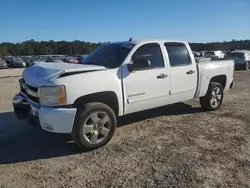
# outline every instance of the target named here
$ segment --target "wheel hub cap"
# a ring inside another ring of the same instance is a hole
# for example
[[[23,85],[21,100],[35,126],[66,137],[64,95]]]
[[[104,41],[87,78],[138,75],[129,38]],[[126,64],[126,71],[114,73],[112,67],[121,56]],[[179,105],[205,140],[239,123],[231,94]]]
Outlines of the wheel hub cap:
[[[96,144],[101,142],[108,136],[111,129],[110,118],[106,112],[103,112],[99,111],[91,114],[86,118],[86,120],[83,125],[83,135],[86,140],[91,144]]]
[[[98,130],[98,125],[96,124],[93,125],[93,129],[94,131]]]
[[[220,88],[219,87],[215,87],[213,91],[212,92],[210,102],[211,105],[216,108],[220,103],[222,97],[222,93]]]

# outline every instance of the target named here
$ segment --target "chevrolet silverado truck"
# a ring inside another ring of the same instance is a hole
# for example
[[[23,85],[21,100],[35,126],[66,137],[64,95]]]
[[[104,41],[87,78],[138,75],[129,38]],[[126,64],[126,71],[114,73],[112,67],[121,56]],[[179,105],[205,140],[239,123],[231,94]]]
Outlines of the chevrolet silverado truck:
[[[81,149],[90,150],[98,148],[108,143],[113,136],[117,125],[117,117],[166,105],[193,99],[199,98],[201,106],[205,110],[210,111],[218,109],[223,101],[224,91],[232,87],[233,83],[234,68],[234,64],[233,60],[213,61],[210,59],[195,59],[188,43],[180,41],[156,40],[151,40],[135,41],[132,40],[123,42],[106,43],[95,50],[78,64],[68,64],[64,63],[50,64],[38,64],[24,70],[20,83],[20,92],[14,97],[13,102],[14,111],[17,117],[22,118],[26,118],[31,122],[37,122],[40,127],[47,131],[57,133],[66,133],[71,134],[74,141]]]

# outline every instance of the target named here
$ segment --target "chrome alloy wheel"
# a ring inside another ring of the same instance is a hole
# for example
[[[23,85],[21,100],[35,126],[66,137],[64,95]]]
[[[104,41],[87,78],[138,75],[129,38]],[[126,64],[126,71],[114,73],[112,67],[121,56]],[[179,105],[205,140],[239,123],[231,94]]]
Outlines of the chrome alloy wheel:
[[[222,98],[222,92],[220,88],[219,87],[215,87],[212,92],[211,95],[210,103],[212,107],[216,108],[220,103]]]
[[[88,143],[91,144],[97,144],[103,141],[109,135],[111,128],[110,120],[111,122],[111,120],[107,113],[102,111],[98,111],[91,114],[87,117],[85,123],[84,121],[83,130],[82,128],[83,135]]]

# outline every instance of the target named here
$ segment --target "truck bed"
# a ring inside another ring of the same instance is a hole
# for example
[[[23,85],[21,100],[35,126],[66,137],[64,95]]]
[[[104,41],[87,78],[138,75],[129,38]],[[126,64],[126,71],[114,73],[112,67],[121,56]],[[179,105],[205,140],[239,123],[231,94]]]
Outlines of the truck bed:
[[[206,95],[207,89],[210,82],[211,78],[218,77],[225,77],[226,82],[224,88],[224,90],[226,90],[230,88],[230,84],[232,83],[233,79],[233,74],[234,68],[233,70],[234,62],[233,60],[212,60],[209,58],[198,58],[200,59],[195,59],[197,64],[197,69],[199,73],[198,76],[198,86],[195,98],[198,98]]]
[[[211,62],[209,63],[214,62],[222,62],[231,61],[233,60],[223,59],[213,59],[209,58],[199,57],[200,58],[195,58],[196,63],[199,63],[197,64],[202,63],[204,63]]]

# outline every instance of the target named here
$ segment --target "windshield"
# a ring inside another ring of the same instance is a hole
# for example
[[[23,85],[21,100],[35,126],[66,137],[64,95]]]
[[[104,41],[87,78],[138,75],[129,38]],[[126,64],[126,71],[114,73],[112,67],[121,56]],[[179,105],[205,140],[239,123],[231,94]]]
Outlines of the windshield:
[[[101,46],[88,55],[88,56],[81,61],[81,64],[90,64],[94,65],[103,66],[107,68],[116,68],[120,66],[131,50],[134,46],[134,44],[128,43],[112,43],[110,44],[105,44]]]

